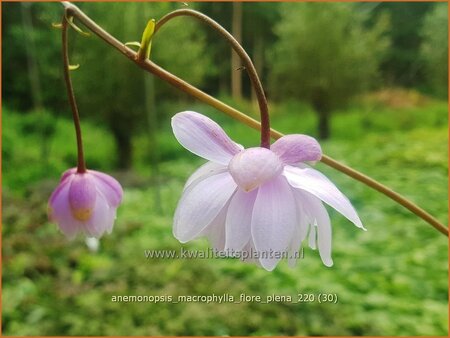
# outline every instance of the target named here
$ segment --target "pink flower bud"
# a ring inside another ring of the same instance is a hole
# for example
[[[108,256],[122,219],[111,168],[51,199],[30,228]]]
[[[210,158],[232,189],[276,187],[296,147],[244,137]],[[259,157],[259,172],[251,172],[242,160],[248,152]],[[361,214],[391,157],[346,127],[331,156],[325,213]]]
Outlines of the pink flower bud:
[[[244,191],[248,192],[258,187],[269,180],[281,174],[283,166],[282,163],[276,154],[268,149],[259,147],[254,147],[241,151],[233,157],[228,166],[231,175],[239,187]]]
[[[93,170],[89,170],[84,173],[77,173],[75,168],[65,171],[62,176],[59,184],[52,194],[49,201],[48,208],[48,215],[50,220],[58,224],[62,232],[70,239],[74,238],[78,232],[83,232],[86,236],[100,238],[105,232],[110,233],[113,227],[114,221],[116,217],[116,210],[121,202],[123,193],[122,187],[115,179],[108,175]]]

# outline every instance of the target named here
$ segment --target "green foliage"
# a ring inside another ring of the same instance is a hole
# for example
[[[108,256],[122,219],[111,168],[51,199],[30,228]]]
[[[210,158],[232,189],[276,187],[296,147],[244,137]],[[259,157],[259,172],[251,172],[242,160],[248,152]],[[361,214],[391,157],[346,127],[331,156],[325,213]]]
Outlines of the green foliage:
[[[275,29],[279,39],[276,43],[271,54],[272,73],[271,82],[271,87],[275,95],[282,98],[293,97],[311,102],[319,110],[332,111],[348,103],[349,99],[365,89],[376,84],[377,73],[380,62],[389,44],[388,40],[384,35],[387,28],[388,22],[386,17],[382,17],[370,28],[366,28],[367,15],[363,12],[357,10],[355,4],[343,3],[327,4],[309,3],[290,3],[284,5],[281,18]]]
[[[66,104],[64,87],[62,87],[61,67],[62,63],[61,58],[60,41],[61,31],[52,28],[51,23],[60,21],[62,14],[61,8],[54,3],[5,3],[2,12],[2,40],[2,57],[3,61],[2,80],[9,85],[2,86],[3,97],[7,99],[10,106],[22,111],[34,108],[30,91],[29,67],[26,42],[32,48],[30,41],[34,41],[34,53],[36,58],[37,70],[41,85],[41,94],[44,107],[56,112]],[[24,6],[29,6],[32,16],[32,23],[33,27],[31,31],[26,31],[23,24],[22,11]]]
[[[105,110],[104,103],[114,92],[115,109],[128,116],[135,110],[142,110],[145,94],[143,80],[145,76],[150,76],[124,58],[118,53],[113,53],[109,47],[101,44],[95,39],[87,39],[75,36],[76,43],[75,63],[81,63],[82,67],[79,71],[74,73],[80,93],[80,101],[94,105],[91,109]],[[211,63],[204,38],[203,32],[195,21],[184,18],[176,18],[159,31],[153,38],[151,59],[181,77],[185,78],[194,85],[201,86],[210,70]],[[148,20],[152,18],[158,19],[176,7],[169,3],[112,3],[108,5],[108,11],[104,11],[104,3],[85,3],[82,8],[103,27],[122,42],[139,40]],[[156,96],[170,95],[174,99],[179,94],[166,86],[157,85],[156,90]],[[94,89],[98,98],[94,98],[92,94]],[[101,67],[99,67],[99,55],[101,55]],[[180,50],[190,51],[180,54]],[[118,85],[124,86],[118,91]]]
[[[385,13],[390,17],[391,25],[388,35],[392,42],[385,52],[386,56],[382,65],[384,83],[389,85],[398,84],[423,88],[424,68],[419,52],[420,46],[432,45],[436,55],[443,45],[435,42],[439,35],[445,34],[445,24],[436,24],[436,34],[420,34],[423,18],[433,7],[435,3],[396,3],[358,4],[352,6],[352,10],[339,10],[345,14],[337,14],[304,39],[295,29],[292,38],[285,37],[283,42],[276,42],[281,31],[289,31],[287,19],[294,18],[298,11],[315,14],[314,10],[322,13],[305,22],[325,20],[328,12],[335,10],[331,4],[322,11],[323,4],[310,4],[246,3],[243,7],[243,44],[256,64],[265,85],[269,84],[267,75],[274,67],[289,75],[290,58],[280,56],[269,59],[259,51],[272,51],[275,45],[285,44],[288,55],[296,55],[295,47],[305,45],[309,48],[317,40],[320,50],[328,49],[332,56],[324,64],[321,57],[312,56],[308,59],[321,67],[307,71],[327,72],[336,56],[373,53],[376,60],[378,48],[365,41],[368,34]],[[31,12],[33,29],[29,31],[24,30],[20,3],[5,3],[2,13],[3,37],[3,82],[9,84],[2,87],[2,93],[9,106],[23,112],[33,108],[25,41],[34,40],[36,47],[36,56],[44,107],[56,114],[67,106],[66,94],[62,81],[60,31],[51,27],[52,23],[60,22],[63,9],[58,3],[33,3],[29,5]],[[127,125],[138,130],[143,123],[134,122],[136,116],[145,116],[149,109],[143,108],[145,97],[142,71],[94,37],[84,38],[76,34],[71,34],[71,61],[81,64],[81,68],[73,73],[76,92],[82,104],[82,114],[91,117],[117,116],[117,125]],[[152,59],[176,74],[214,94],[226,92],[229,85],[231,52],[228,45],[218,37],[217,33],[189,18],[177,18],[164,27],[155,38]],[[138,40],[149,18],[158,19],[169,11],[184,6],[178,3],[134,3],[78,3],[82,9],[102,26],[124,42]],[[195,4],[189,3],[190,8],[199,8],[230,30],[231,20],[231,3],[209,3]],[[171,101],[185,98],[162,81],[156,80],[154,88],[158,100],[156,107],[163,101]],[[357,40],[351,33],[339,48],[318,43],[323,39],[326,43],[344,30],[357,32],[362,20],[365,28],[363,39]],[[297,78],[288,85],[296,100],[303,95],[301,87],[307,78]],[[366,73],[379,61],[369,60],[367,70],[357,62],[353,68],[355,74]],[[288,94],[277,89],[286,81],[273,82],[269,95]],[[355,21],[346,28],[340,22],[350,11]],[[250,97],[250,84],[244,75],[244,93]],[[426,69],[440,69],[427,58],[429,65]],[[116,111],[129,117],[125,123]],[[356,84],[349,89],[358,91],[361,86]],[[280,11],[283,7],[286,18],[280,18]],[[160,116],[167,113],[158,109],[156,113]],[[339,63],[332,71],[340,71],[341,67]],[[350,7],[339,3],[337,7]],[[339,93],[332,93],[334,97],[340,97]],[[127,97],[128,103],[120,103]],[[427,75],[434,72],[427,70]]]
[[[62,162],[65,156],[75,153],[72,126],[69,120],[58,119],[49,163],[60,168],[48,172],[46,185],[41,179],[44,175],[19,179],[40,166],[42,161],[37,155],[37,132],[32,129],[31,116],[17,114],[4,109],[3,120],[4,129],[3,206],[3,268],[2,321],[4,335],[335,335],[448,335],[448,240],[422,221],[380,194],[321,164],[317,165],[350,199],[357,209],[368,231],[360,231],[336,212],[332,212],[334,268],[326,268],[321,263],[318,253],[308,248],[295,269],[290,269],[284,261],[271,273],[233,259],[145,259],[144,250],[208,249],[206,240],[198,240],[185,244],[178,243],[172,236],[172,215],[186,179],[203,161],[180,146],[172,136],[169,124],[165,120],[157,138],[163,160],[160,166],[159,185],[149,173],[144,150],[135,154],[140,174],[132,173],[117,176],[124,186],[125,195],[113,233],[103,238],[99,253],[90,253],[81,237],[69,243],[53,224],[49,224],[46,217],[46,202],[61,170],[75,161]],[[406,109],[355,107],[333,116],[333,140],[322,144],[326,153],[372,176],[412,199],[442,221],[446,223],[448,194],[447,161],[447,106],[445,102],[433,102],[426,106]],[[338,303],[246,303],[236,304],[112,302],[110,297],[120,295],[234,295],[292,295],[320,292],[338,293]],[[273,105],[273,126],[281,131],[309,133],[314,129],[316,115],[307,106],[292,101]],[[83,123],[87,155],[102,162],[102,170],[109,170],[113,148],[111,135],[101,126]],[[247,146],[257,145],[259,134],[202,105],[196,105],[191,108],[211,116],[222,124],[235,140]],[[147,138],[140,136],[133,139],[138,149],[146,147]],[[247,112],[253,111],[251,104],[243,102],[238,107]],[[16,194],[18,190],[27,190],[26,195]]]
[[[393,1],[391,2],[380,2],[371,4],[374,8],[371,12],[371,16],[375,19],[380,15],[389,15],[392,27],[389,32],[389,36],[391,40],[391,44],[381,65],[381,70],[385,82],[390,86],[412,87],[421,88],[423,84],[425,72],[420,56],[420,49],[423,38],[421,35],[421,29],[425,15],[431,10],[436,3],[432,1],[402,3],[402,2]]]
[[[434,88],[435,92],[443,97],[447,97],[448,85],[448,3],[437,3],[431,12],[428,13],[425,18],[422,29],[423,42],[421,46],[421,53],[425,63],[426,73],[426,78],[431,87]]]
[[[445,92],[444,88],[437,85],[445,76],[445,72],[435,73],[442,69],[444,45],[436,42],[441,33],[418,36],[422,16],[435,4],[347,4],[293,3],[287,4],[265,3],[249,3],[243,5],[243,45],[254,60],[255,66],[268,90],[268,97],[309,101],[316,111],[326,111],[342,106],[356,93],[378,84],[377,70],[382,54],[388,54],[383,66],[385,83],[397,82],[398,72],[405,74],[422,74],[416,63],[426,60],[429,79],[437,84],[430,89],[416,79],[414,83],[437,94]],[[147,142],[154,143],[155,132],[173,111],[164,108],[182,101],[191,104],[186,95],[174,89],[166,83],[144,72],[94,36],[86,38],[70,30],[70,61],[82,67],[71,73],[82,119],[99,121],[112,132],[117,151],[115,168],[129,168],[133,163],[133,153],[143,151],[134,147],[130,136],[144,132],[150,134]],[[6,3],[3,13],[3,82],[2,93],[7,106],[19,111],[28,111],[40,106],[56,116],[67,113],[67,97],[62,80],[60,31],[50,25],[61,21],[63,7],[56,3]],[[190,18],[175,18],[154,37],[152,60],[195,85],[212,94],[227,93],[230,79],[230,48],[213,30]],[[149,18],[158,19],[170,11],[184,6],[178,3],[102,3],[89,2],[77,4],[91,17],[122,42],[138,40]],[[205,12],[229,29],[231,21],[231,4],[225,3],[188,4]],[[42,83],[39,91],[42,104],[33,99],[32,78]],[[385,11],[392,19],[392,29],[388,32],[394,43],[387,47]],[[22,10],[26,7],[30,9],[32,29],[25,27]],[[244,96],[251,97],[251,89],[247,76],[243,76]],[[30,57],[37,60],[37,75],[30,76]],[[423,40],[423,60],[418,57],[417,50]],[[158,158],[157,149],[153,148],[151,158]]]

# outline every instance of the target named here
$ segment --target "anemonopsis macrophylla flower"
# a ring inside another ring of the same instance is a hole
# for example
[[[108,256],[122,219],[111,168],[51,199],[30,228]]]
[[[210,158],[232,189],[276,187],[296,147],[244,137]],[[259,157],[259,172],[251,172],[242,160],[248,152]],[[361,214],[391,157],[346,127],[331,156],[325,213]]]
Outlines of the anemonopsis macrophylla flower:
[[[116,216],[116,210],[122,200],[123,192],[121,185],[112,177],[106,174],[92,170],[87,170],[83,173],[78,173],[76,168],[72,168],[63,173],[59,184],[50,197],[48,205],[48,215],[50,220],[57,223],[62,232],[71,240],[80,232],[89,237],[99,238],[105,233],[111,233]]]
[[[256,262],[269,271],[274,269],[282,257],[287,256],[291,265],[295,263],[304,240],[309,236],[309,244],[313,249],[318,248],[321,259],[326,266],[332,266],[331,249],[332,230],[328,213],[322,202],[331,206],[360,228],[364,228],[355,210],[349,201],[328,178],[305,163],[319,161],[322,155],[321,147],[314,138],[304,135],[286,135],[271,145],[270,149],[259,147],[245,149],[240,145],[231,140],[222,128],[208,117],[192,111],[177,113],[172,119],[173,132],[180,144],[193,153],[209,161],[195,171],[186,183],[175,213],[173,229],[174,236],[183,243],[205,235],[217,250]]]

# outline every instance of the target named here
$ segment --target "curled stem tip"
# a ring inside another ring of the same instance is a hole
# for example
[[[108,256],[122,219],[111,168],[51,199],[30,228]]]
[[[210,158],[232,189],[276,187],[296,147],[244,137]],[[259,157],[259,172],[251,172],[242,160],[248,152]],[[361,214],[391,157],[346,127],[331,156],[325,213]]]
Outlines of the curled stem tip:
[[[77,32],[83,36],[88,37],[91,35],[89,32],[86,32],[84,31],[73,22],[73,16],[68,16],[66,10],[66,14],[65,18],[66,20],[73,29]]]

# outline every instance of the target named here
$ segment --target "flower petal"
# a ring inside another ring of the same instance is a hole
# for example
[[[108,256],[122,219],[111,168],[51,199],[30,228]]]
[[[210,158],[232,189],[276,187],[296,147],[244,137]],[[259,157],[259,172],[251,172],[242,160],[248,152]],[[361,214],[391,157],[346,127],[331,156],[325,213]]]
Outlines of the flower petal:
[[[227,166],[233,155],[242,150],[242,147],[232,141],[221,127],[215,122],[209,118],[201,114],[190,111],[187,111],[176,114],[172,119],[172,128],[175,136],[181,145],[193,153],[208,160]]]
[[[184,190],[186,190],[191,184],[195,184],[195,181],[204,179],[207,177],[221,173],[227,171],[227,167],[223,165],[209,161],[203,165],[194,172],[188,179],[183,189]]]
[[[207,226],[212,222],[226,204],[237,187],[229,173],[225,172],[204,179],[195,184],[191,184],[183,193],[176,210],[174,218],[174,224],[173,231],[174,235],[179,241],[183,243],[192,239],[198,234]]]
[[[309,234],[308,243],[311,249],[316,250],[317,248],[317,231],[315,221],[313,222],[315,223],[310,224],[309,229]]]
[[[301,252],[302,248],[301,243],[306,237],[308,232],[309,226],[307,216],[301,204],[297,202],[297,217],[298,223],[295,228],[291,241],[289,245],[289,251],[288,262],[289,266],[293,267],[296,265],[297,259],[301,258]],[[295,191],[293,191],[293,192],[295,196]]]
[[[295,193],[297,199],[300,199],[304,209],[307,210],[309,217],[312,220],[310,238],[310,245],[313,240],[314,242],[314,250],[316,246],[316,235],[317,237],[317,245],[322,262],[328,267],[332,267],[333,263],[331,256],[332,240],[332,232],[330,219],[327,210],[319,199],[313,195],[299,190],[293,192]],[[315,234],[317,229],[317,235]]]
[[[102,193],[112,207],[118,207],[122,200],[123,194],[123,190],[120,184],[116,179],[111,176],[98,171],[92,170],[87,171],[92,174],[95,179],[96,186],[98,190]]]
[[[89,220],[84,223],[84,227],[86,234],[90,237],[100,238],[105,232],[111,233],[113,227],[116,214],[116,208],[110,207],[108,201],[106,197],[99,193],[97,196],[94,210],[92,216]]]
[[[290,267],[295,267],[298,257],[299,259],[301,247],[300,232],[300,227],[296,226],[293,233],[291,241],[288,248],[288,263]]]
[[[293,193],[295,197],[297,203],[298,213],[300,220],[300,232],[299,236],[302,243],[308,236],[308,234],[313,235],[308,239],[312,242],[309,243],[311,248],[315,250],[316,248],[316,242],[315,237],[316,239],[315,230],[310,229],[311,225],[316,225],[315,217],[311,215],[311,213],[308,207],[308,200],[307,198],[310,194],[299,189],[292,189]]]
[[[238,257],[240,257],[240,260],[246,263],[249,263],[254,264],[258,266],[262,266],[257,254],[253,240],[251,239],[243,248],[239,253]]]
[[[54,204],[56,198],[60,198],[58,196],[60,195],[62,190],[66,188],[68,189],[70,186],[71,181],[73,177],[74,176],[67,175],[66,177],[62,177],[60,182],[56,188],[52,193],[49,199],[49,207],[52,207],[52,204]],[[51,220],[51,215],[49,212],[49,217]],[[68,195],[67,197],[67,203],[68,201]]]
[[[82,222],[88,221],[91,217],[96,203],[97,193],[95,182],[95,179],[88,172],[83,174],[77,174],[73,177],[69,191],[69,202],[73,217]]]
[[[216,217],[206,228],[202,230],[199,236],[206,236],[210,242],[212,247],[219,251],[223,251],[225,247],[225,240],[226,236],[225,231],[225,225],[227,213],[228,203],[219,213]]]
[[[241,250],[249,241],[251,238],[251,225],[253,208],[257,193],[257,189],[250,192],[246,192],[238,188],[231,200],[226,217],[226,242],[225,249],[231,249],[237,251]]]
[[[68,239],[73,239],[79,231],[83,229],[82,223],[76,220],[73,216],[70,207],[69,203],[69,199],[70,181],[68,180],[61,183],[53,193],[50,199],[49,204],[49,219],[53,222],[57,223],[60,229]]]
[[[285,166],[283,174],[287,179],[289,183],[292,187],[304,190],[314,195],[335,209],[352,222],[358,227],[366,230],[363,226],[361,221],[350,202],[337,188],[329,179],[318,171],[311,168],[304,168],[302,169],[290,166]]]
[[[256,250],[259,252],[261,265],[268,271],[273,270],[287,248],[297,223],[296,204],[291,188],[284,177],[281,175],[267,182],[259,188],[252,214],[252,222],[251,231]]]
[[[306,135],[298,134],[293,134],[291,135],[287,135],[280,138],[275,143],[271,145],[271,150],[277,154],[282,161],[286,164],[296,164],[301,162],[310,161],[318,161],[322,158],[322,153],[320,145],[317,140],[312,137]]]
[[[67,170],[62,174],[62,175],[60,179],[60,183],[61,183],[66,179],[72,175],[76,173],[77,169],[78,168],[72,168]]]
[[[228,166],[231,175],[239,187],[244,191],[248,192],[258,187],[274,177],[279,176],[282,171],[283,165],[278,156],[273,152],[266,148],[258,147],[252,147],[244,150],[235,155],[230,162]]]

